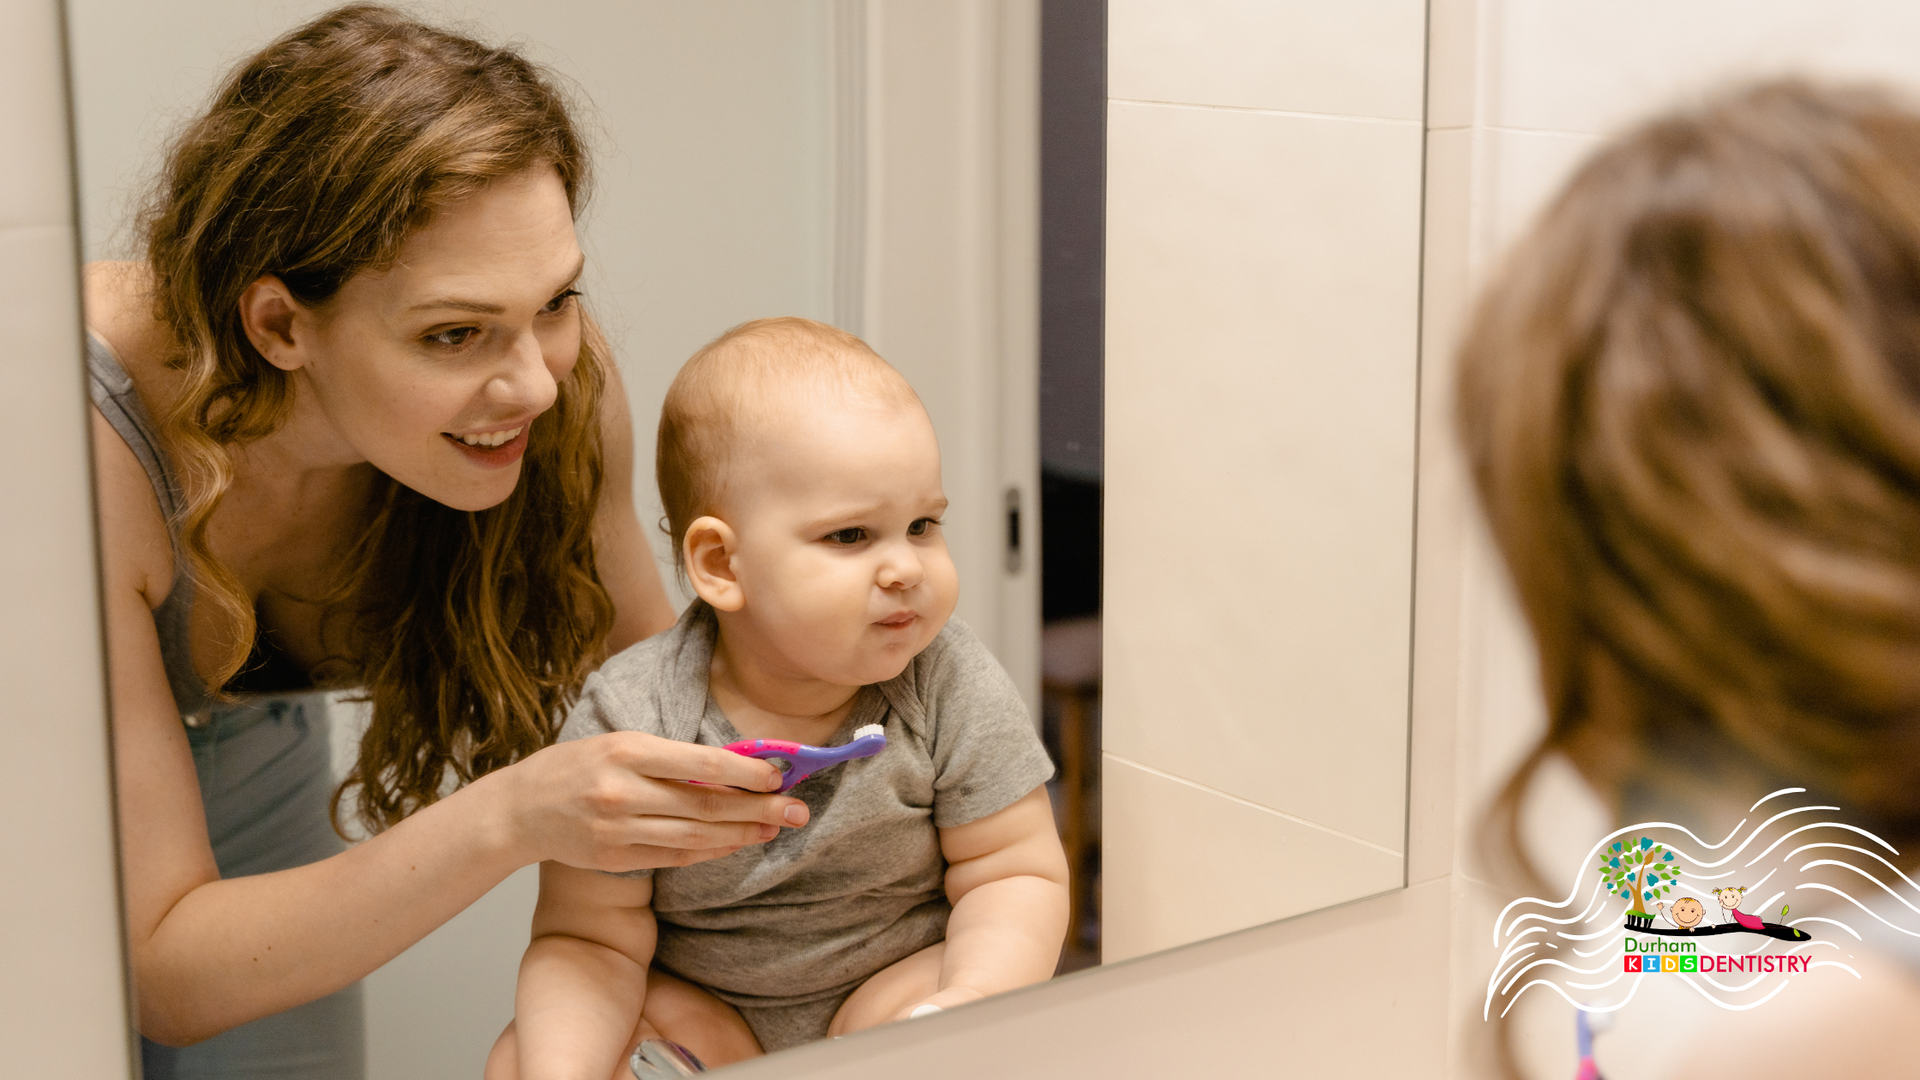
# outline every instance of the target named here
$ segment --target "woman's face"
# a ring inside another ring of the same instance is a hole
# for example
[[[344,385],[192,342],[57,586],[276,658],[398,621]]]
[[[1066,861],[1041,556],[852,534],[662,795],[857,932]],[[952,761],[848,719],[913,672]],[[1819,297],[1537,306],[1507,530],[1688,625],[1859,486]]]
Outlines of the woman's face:
[[[550,167],[495,182],[474,196],[441,211],[404,243],[391,269],[357,274],[327,303],[314,310],[289,302],[284,339],[268,333],[267,359],[292,372],[297,387],[295,416],[288,431],[329,463],[368,463],[415,491],[460,510],[483,510],[507,499],[517,482],[533,419],[551,407],[577,359],[582,329],[574,289],[583,261],[562,181]]]

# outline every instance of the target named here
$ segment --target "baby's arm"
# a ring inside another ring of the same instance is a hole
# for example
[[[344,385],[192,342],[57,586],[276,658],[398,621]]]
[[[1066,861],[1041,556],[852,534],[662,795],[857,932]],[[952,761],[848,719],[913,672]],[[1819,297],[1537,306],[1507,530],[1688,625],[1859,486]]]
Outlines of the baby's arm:
[[[901,1010],[902,1017],[923,1005],[953,1006],[1051,978],[1068,928],[1068,869],[1044,785],[1000,811],[973,822],[940,830],[941,848],[949,864],[944,887],[952,906],[937,992]]]
[[[606,1080],[619,1070],[644,1006],[648,967],[656,942],[656,924],[651,908],[652,878],[626,879],[549,862],[541,865],[539,898],[533,922],[533,938],[520,966],[515,998],[515,1029],[519,1080]]]

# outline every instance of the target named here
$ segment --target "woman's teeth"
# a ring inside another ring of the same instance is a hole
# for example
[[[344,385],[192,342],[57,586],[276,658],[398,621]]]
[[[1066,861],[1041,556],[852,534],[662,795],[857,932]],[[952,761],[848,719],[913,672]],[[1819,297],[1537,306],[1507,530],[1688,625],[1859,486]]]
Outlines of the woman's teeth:
[[[498,447],[515,438],[521,431],[521,426],[510,429],[494,432],[456,436],[460,441],[469,446],[484,447]]]

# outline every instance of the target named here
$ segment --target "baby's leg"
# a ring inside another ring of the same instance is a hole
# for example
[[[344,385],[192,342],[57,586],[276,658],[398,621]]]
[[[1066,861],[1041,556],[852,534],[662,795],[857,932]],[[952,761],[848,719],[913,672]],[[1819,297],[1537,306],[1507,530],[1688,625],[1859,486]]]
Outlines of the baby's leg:
[[[484,1080],[519,1080],[518,1064],[517,1035],[514,1023],[510,1021],[490,1052],[484,1067]],[[629,1042],[627,1053],[622,1056],[610,1080],[632,1080],[632,1073],[627,1062],[633,1047],[637,1045],[641,1037],[638,1032]]]
[[[946,943],[941,941],[893,964],[870,977],[849,997],[836,1014],[829,1029],[829,1037],[841,1036],[889,1022],[910,1005],[931,996],[938,990]]]
[[[642,1040],[667,1039],[688,1049],[711,1069],[762,1055],[761,1048],[737,1010],[696,985],[650,968],[643,1014],[622,1055],[611,1080],[632,1080],[627,1060]],[[485,1080],[518,1080],[517,1035],[511,1021],[494,1045],[485,1066]]]
[[[643,1015],[634,1045],[645,1038],[664,1038],[688,1049],[711,1069],[764,1054],[750,1028],[737,1010],[699,986],[650,967]]]

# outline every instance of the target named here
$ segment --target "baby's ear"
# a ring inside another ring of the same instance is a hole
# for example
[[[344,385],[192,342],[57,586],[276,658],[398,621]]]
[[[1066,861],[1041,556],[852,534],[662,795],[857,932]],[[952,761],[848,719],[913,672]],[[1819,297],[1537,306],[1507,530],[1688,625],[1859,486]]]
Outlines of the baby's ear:
[[[712,516],[701,516],[688,526],[682,542],[682,557],[690,584],[700,598],[719,611],[736,611],[744,606],[744,598],[733,562],[738,543],[735,533],[724,521]]]

